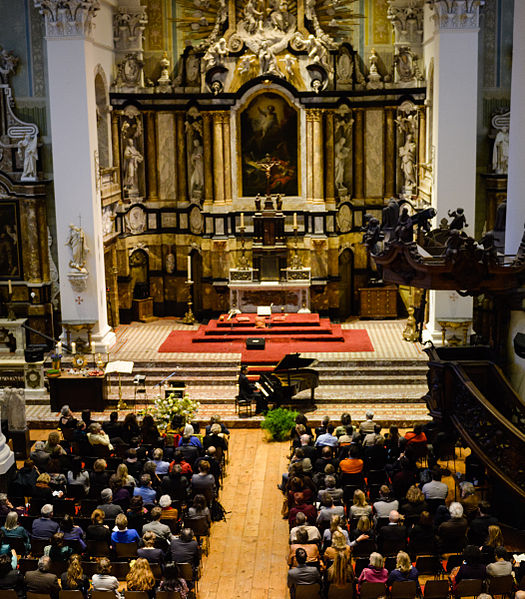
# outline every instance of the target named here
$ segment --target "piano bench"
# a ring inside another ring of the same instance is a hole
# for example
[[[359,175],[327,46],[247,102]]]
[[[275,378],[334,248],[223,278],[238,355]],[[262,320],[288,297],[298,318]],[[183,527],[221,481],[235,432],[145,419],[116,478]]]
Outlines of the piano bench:
[[[239,399],[239,396],[236,396],[235,401],[235,405],[236,411],[239,417],[244,417],[242,416],[250,417],[253,415],[252,410],[252,400],[243,400]]]

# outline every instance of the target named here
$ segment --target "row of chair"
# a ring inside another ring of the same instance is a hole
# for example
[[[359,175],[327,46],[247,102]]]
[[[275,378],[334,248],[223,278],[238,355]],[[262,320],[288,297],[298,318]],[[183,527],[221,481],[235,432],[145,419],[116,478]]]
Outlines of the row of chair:
[[[59,599],[84,599],[84,596],[80,590],[59,590]],[[180,593],[176,591],[156,591],[156,599],[181,599]],[[114,599],[115,595],[114,591],[91,591],[90,595],[92,599]],[[141,591],[130,591],[126,590],[125,595],[126,599],[149,599],[148,593]],[[19,599],[15,590],[0,590],[0,599]],[[51,599],[49,594],[26,592],[26,599]]]

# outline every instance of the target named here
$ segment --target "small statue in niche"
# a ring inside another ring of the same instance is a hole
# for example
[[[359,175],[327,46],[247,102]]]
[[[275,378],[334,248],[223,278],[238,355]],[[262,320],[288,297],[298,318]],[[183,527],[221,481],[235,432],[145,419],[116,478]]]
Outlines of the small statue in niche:
[[[25,389],[9,388],[4,389],[4,400],[7,406],[7,417],[9,429],[15,431],[24,431],[27,427],[26,414]]]
[[[277,63],[276,59],[270,48],[270,45],[268,41],[263,41],[261,44],[258,55],[261,74],[273,74],[279,76],[281,75]]]
[[[450,230],[454,229],[460,231],[465,227],[468,227],[464,213],[464,208],[458,208],[457,210],[452,212],[448,211],[448,216],[452,219],[449,224],[449,228]]]
[[[138,165],[143,162],[143,155],[135,148],[133,137],[127,137],[126,146],[124,153],[125,168],[124,171],[124,188],[128,193],[128,195],[132,195],[138,193]]]
[[[161,60],[160,61],[161,71],[161,75],[157,82],[161,86],[170,86],[171,82],[169,75],[169,70],[170,62],[168,58],[167,52],[164,52]]]
[[[173,274],[175,270],[176,263],[175,262],[175,257],[171,249],[171,247],[169,252],[166,256],[165,263],[166,272],[169,274]]]
[[[509,142],[509,133],[508,128],[505,127],[498,131],[498,132],[494,142],[492,158],[492,167],[494,172],[498,174],[508,174]]]
[[[70,234],[66,245],[70,247],[72,254],[71,260],[69,262],[69,267],[80,272],[85,273],[86,271],[85,264],[86,266],[86,260],[85,256],[89,249],[86,244],[85,233],[81,227],[72,224],[69,226]]]
[[[338,191],[344,194],[347,192],[347,188],[344,184],[345,163],[350,153],[350,150],[347,146],[347,141],[345,136],[341,136],[335,145],[334,150],[335,159],[334,172],[335,185]]]
[[[199,200],[202,196],[202,192],[204,185],[203,147],[198,138],[193,139],[193,147],[190,158],[191,167],[190,186],[190,198]]]
[[[405,143],[399,150],[399,155],[401,159],[401,166],[404,176],[404,188],[411,191],[416,184],[415,163],[415,153],[416,145],[413,139],[413,135],[408,132]]]
[[[25,137],[17,143],[19,157],[23,160],[23,172],[21,177],[21,181],[33,181],[37,179],[36,164],[38,158],[37,147],[37,134],[32,135],[30,133],[26,133]]]

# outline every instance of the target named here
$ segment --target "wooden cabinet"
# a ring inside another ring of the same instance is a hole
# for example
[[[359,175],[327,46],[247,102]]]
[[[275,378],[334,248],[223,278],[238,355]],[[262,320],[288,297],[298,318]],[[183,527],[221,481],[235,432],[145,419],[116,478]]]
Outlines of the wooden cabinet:
[[[105,376],[85,376],[63,374],[59,377],[55,377],[49,378],[50,396],[51,410],[59,412],[63,405],[68,405],[74,412],[89,408],[93,411],[103,411],[106,407],[106,402],[107,396]]]
[[[360,317],[365,318],[397,318],[397,287],[393,286],[383,287],[359,288],[360,302]]]

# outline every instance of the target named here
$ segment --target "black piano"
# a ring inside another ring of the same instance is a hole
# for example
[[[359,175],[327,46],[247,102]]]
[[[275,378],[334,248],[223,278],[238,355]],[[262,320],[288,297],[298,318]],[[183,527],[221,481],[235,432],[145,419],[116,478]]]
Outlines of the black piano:
[[[311,401],[314,402],[314,390],[319,384],[319,375],[317,371],[309,367],[316,364],[317,360],[310,358],[302,358],[298,352],[285,355],[270,373],[262,373],[257,386],[265,398],[267,402],[279,405],[289,402],[298,393],[306,389],[311,389]]]

